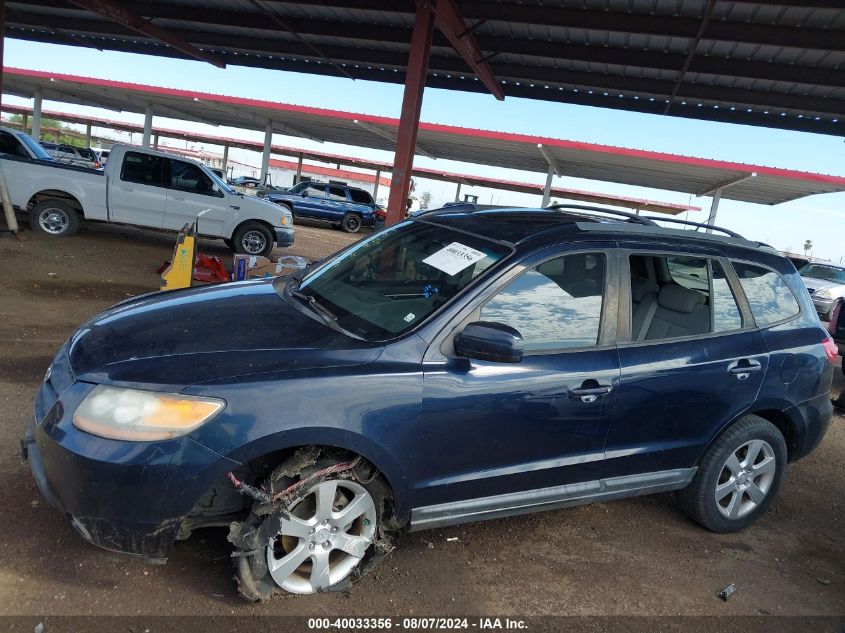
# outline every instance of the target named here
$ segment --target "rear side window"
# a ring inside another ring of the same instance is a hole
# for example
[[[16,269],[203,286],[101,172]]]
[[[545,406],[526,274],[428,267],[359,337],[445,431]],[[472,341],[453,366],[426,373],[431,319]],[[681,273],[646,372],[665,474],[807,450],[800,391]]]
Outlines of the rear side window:
[[[339,187],[329,187],[329,199],[335,201],[347,202],[346,194],[344,189]]]
[[[517,277],[482,308],[481,319],[505,324],[515,328],[522,335],[526,351],[547,351],[596,345],[598,339],[604,283],[605,259],[603,254],[573,254],[547,261]]]
[[[765,326],[786,320],[795,316],[800,313],[800,307],[793,293],[783,278],[773,270],[750,264],[738,262],[732,262],[758,326]]]
[[[163,169],[164,159],[158,156],[133,152],[127,152],[124,157],[120,178],[123,182],[130,182],[152,186],[163,187]]]
[[[362,190],[350,189],[349,192],[352,202],[360,204],[372,204],[372,199],[370,194]]]
[[[715,332],[728,331],[742,328],[742,316],[721,264],[717,261],[712,261],[712,272],[713,324]]]

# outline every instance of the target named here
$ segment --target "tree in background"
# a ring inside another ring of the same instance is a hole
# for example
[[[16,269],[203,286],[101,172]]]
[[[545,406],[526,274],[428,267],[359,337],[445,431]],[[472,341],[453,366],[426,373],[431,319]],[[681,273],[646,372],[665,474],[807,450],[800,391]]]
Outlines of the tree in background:
[[[41,121],[42,135],[43,140],[55,141],[55,134],[51,132],[45,134],[44,130],[49,128],[59,130],[59,144],[69,145],[79,147],[84,147],[85,143],[84,138],[78,138],[78,134],[75,134],[73,128],[66,124],[54,119],[42,117]],[[6,122],[11,127],[21,128],[23,124],[23,115],[19,114],[12,114]],[[31,128],[31,116],[27,121],[27,133]]]
[[[811,240],[806,240],[803,246],[805,256],[810,254],[811,250],[812,250],[813,244]]]

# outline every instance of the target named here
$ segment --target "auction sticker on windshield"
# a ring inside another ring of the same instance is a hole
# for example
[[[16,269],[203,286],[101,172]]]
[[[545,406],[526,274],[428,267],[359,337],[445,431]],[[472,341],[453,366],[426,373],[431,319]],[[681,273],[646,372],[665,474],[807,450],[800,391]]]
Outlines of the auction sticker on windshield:
[[[460,272],[476,262],[484,258],[487,254],[457,242],[453,242],[445,247],[426,258],[423,262],[451,276]]]

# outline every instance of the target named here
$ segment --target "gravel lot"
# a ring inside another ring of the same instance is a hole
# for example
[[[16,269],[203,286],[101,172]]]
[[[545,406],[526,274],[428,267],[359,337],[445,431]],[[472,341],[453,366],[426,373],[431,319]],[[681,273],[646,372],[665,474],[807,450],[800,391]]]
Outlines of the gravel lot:
[[[845,418],[837,417],[820,449],[804,461],[791,465],[780,497],[766,517],[742,534],[713,535],[687,520],[668,494],[408,535],[389,559],[345,594],[281,598],[254,607],[237,599],[224,529],[208,529],[177,545],[167,566],[155,566],[103,552],[84,543],[62,515],[41,501],[27,467],[19,457],[19,437],[32,408],[34,393],[56,349],[82,320],[118,301],[158,287],[157,267],[172,253],[173,235],[109,225],[85,225],[78,236],[56,240],[24,232],[20,241],[0,236],[0,412],[0,505],[4,522],[0,535],[0,615],[162,615],[177,614],[420,615],[424,614],[505,615],[845,615]],[[296,246],[284,252],[315,258],[331,253],[354,239],[336,230],[299,225]],[[201,251],[228,257],[222,243],[201,241]],[[719,590],[734,582],[738,590],[727,603],[715,597]],[[834,392],[843,390],[843,376],[838,370]]]

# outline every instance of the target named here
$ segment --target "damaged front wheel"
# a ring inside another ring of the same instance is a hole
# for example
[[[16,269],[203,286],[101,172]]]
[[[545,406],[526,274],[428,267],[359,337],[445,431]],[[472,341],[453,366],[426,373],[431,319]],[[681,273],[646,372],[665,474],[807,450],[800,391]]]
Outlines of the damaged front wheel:
[[[323,462],[293,477],[285,476],[284,464],[271,477],[270,491],[297,489],[290,497],[276,492],[282,499],[272,503],[256,500],[250,517],[244,523],[233,525],[230,540],[239,548],[234,552],[240,595],[251,601],[262,601],[278,590],[295,594],[306,594],[343,589],[349,585],[353,576],[369,569],[385,548],[379,531],[387,488],[378,477],[371,476],[359,481],[354,468],[323,477],[319,474],[344,465],[338,462]]]

